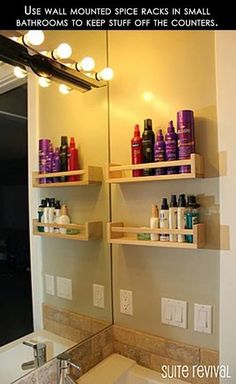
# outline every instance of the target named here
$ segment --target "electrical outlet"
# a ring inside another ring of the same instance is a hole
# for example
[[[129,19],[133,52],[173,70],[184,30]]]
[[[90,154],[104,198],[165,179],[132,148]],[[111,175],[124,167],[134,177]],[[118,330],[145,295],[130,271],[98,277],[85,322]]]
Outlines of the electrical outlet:
[[[46,274],[44,275],[45,279],[45,289],[46,293],[51,295],[55,295],[54,278],[54,276],[52,275]]]
[[[104,286],[102,285],[97,284],[93,284],[93,305],[96,306],[94,307],[105,308],[104,297]]]
[[[67,278],[57,277],[57,296],[65,299],[72,300],[72,280]]]
[[[120,313],[126,314],[129,315],[133,315],[133,299],[132,294],[133,292],[129,290],[126,290],[120,289]]]

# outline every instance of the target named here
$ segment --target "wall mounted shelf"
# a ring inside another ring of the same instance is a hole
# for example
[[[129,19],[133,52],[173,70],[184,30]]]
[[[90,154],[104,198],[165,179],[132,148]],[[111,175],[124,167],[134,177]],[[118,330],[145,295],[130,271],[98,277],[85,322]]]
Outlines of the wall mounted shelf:
[[[38,220],[33,220],[33,234],[36,235],[51,238],[58,238],[74,240],[78,240],[85,241],[101,239],[102,237],[102,221],[89,221],[84,224],[57,224],[55,223],[49,224],[38,222]],[[80,232],[77,234],[67,234],[69,233],[64,234],[59,232],[41,232],[37,229],[40,227],[55,228],[63,228],[71,230],[76,230]]]
[[[129,226],[124,226],[124,223],[120,222],[113,222],[108,224],[107,231],[107,235],[108,243],[114,244],[133,245],[137,245],[157,247],[166,247],[186,249],[192,249],[203,248],[205,243],[205,224],[197,224],[193,226],[193,229],[166,229],[164,230],[159,228],[157,229],[146,228]],[[157,233],[191,235],[193,236],[193,243],[183,242],[184,243],[174,242],[167,242],[148,240],[137,240],[137,233]]]
[[[174,180],[191,179],[204,177],[204,170],[203,157],[198,154],[191,154],[190,159],[184,160],[169,161],[161,162],[145,163],[134,165],[126,165],[108,164],[106,171],[106,182],[111,183],[121,183],[140,182],[151,181]],[[160,175],[148,176],[132,177],[132,170],[146,169],[157,168],[163,168],[170,167],[181,166],[184,165],[189,165],[191,172],[187,173],[167,175]]]
[[[88,166],[87,169],[62,172],[57,172],[51,173],[41,174],[37,172],[33,172],[32,177],[32,186],[35,188],[43,188],[58,187],[79,186],[93,184],[101,184],[103,176],[102,167],[94,166]],[[81,180],[77,181],[56,182],[46,183],[39,183],[40,179],[44,178],[48,178],[66,176],[74,176],[79,175]]]

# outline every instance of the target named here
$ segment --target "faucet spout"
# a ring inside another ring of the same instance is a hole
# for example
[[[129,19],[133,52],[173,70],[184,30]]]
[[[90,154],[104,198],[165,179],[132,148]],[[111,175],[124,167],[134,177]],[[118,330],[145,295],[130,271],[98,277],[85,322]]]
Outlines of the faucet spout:
[[[70,375],[70,368],[71,366],[75,368],[80,372],[81,370],[80,366],[71,361],[69,354],[65,353],[63,353],[57,356],[60,363],[59,366],[59,384],[76,384],[76,383]]]
[[[23,344],[32,348],[33,348],[34,358],[34,360],[29,361],[22,364],[21,367],[23,370],[35,368],[39,367],[46,363],[46,344],[42,343],[37,343],[29,341],[24,341]]]

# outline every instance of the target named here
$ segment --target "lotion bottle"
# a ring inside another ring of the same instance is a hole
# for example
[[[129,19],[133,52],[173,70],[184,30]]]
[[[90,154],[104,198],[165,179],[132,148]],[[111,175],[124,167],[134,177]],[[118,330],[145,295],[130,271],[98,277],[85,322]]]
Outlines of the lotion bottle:
[[[59,224],[70,224],[70,217],[68,215],[68,209],[66,204],[62,204],[61,211],[61,215],[58,220]],[[65,234],[66,234],[67,230],[66,228],[60,228],[60,233]]]
[[[160,228],[168,229],[169,227],[169,209],[168,205],[167,200],[168,199],[164,198],[163,199],[160,212]],[[160,241],[169,241],[169,234],[161,233],[160,236]]]
[[[150,219],[150,229],[159,228],[159,214],[157,205],[152,205],[152,215]],[[159,234],[157,233],[151,233],[150,235],[150,239],[156,241],[160,240],[159,239]]]

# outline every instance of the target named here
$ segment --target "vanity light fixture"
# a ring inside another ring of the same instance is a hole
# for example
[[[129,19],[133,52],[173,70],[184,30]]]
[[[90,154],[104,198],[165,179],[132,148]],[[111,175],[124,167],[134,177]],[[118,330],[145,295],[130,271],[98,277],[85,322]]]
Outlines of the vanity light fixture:
[[[23,36],[18,35],[16,38],[12,38],[12,31],[1,31],[0,38],[0,59],[11,65],[19,67],[24,70],[33,72],[40,78],[39,82],[41,86],[45,87],[49,85],[51,81],[55,81],[65,85],[67,88],[66,93],[73,89],[78,89],[83,92],[106,86],[108,81],[112,79],[114,71],[110,68],[105,68],[99,72],[94,70],[95,64],[94,59],[88,56],[77,62],[73,60],[75,64],[60,62],[69,58],[72,53],[72,49],[67,43],[63,43],[50,52],[46,51],[42,52],[37,51],[32,45],[39,45],[43,42],[44,36],[43,31],[29,31]]]

